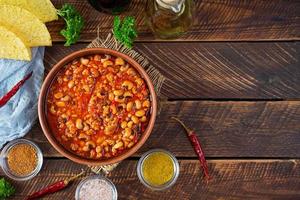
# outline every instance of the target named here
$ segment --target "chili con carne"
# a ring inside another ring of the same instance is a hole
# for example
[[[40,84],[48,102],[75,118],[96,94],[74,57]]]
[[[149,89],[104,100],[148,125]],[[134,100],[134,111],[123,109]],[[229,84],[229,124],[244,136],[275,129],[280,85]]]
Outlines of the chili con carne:
[[[47,120],[54,135],[61,144],[70,151],[82,157],[93,159],[108,159],[119,155],[131,148],[136,144],[148,125],[150,117],[151,101],[146,81],[143,78],[133,66],[120,57],[116,57],[109,55],[97,54],[78,58],[69,63],[59,71],[51,85],[47,97]]]

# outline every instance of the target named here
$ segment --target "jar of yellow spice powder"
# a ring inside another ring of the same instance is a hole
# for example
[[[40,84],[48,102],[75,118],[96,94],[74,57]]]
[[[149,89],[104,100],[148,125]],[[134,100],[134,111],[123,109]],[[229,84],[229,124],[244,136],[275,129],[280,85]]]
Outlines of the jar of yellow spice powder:
[[[137,170],[138,176],[141,182],[146,186],[153,190],[164,190],[172,186],[176,181],[179,175],[179,164],[176,158],[173,154],[168,151],[161,149],[154,149],[145,153],[140,159],[138,163]]]

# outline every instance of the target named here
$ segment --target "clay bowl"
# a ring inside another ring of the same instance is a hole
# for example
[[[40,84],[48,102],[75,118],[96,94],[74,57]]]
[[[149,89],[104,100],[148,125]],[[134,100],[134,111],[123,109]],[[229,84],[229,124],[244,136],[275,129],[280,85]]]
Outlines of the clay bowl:
[[[98,166],[111,164],[119,162],[134,154],[145,142],[151,133],[155,122],[157,111],[157,100],[155,92],[154,87],[149,77],[145,71],[138,63],[128,56],[124,54],[110,49],[100,48],[93,48],[89,49],[85,49],[77,51],[67,56],[58,62],[51,70],[48,74],[43,84],[40,92],[38,106],[38,110],[39,120],[43,131],[46,137],[53,147],[60,153],[64,156],[73,161],[77,163],[94,166]],[[75,59],[80,57],[95,54],[106,54],[122,58],[132,66],[139,72],[141,76],[147,83],[150,94],[151,106],[150,118],[148,126],[135,145],[118,156],[103,160],[98,160],[85,158],[78,155],[68,150],[63,146],[60,143],[55,137],[50,128],[48,124],[46,115],[47,115],[46,103],[47,99],[47,94],[52,82],[56,76],[59,71],[67,64]]]

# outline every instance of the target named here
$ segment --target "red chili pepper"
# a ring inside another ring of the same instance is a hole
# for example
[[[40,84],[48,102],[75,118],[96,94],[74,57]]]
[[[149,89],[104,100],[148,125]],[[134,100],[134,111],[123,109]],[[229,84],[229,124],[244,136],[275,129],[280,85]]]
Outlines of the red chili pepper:
[[[141,132],[143,133],[145,131],[146,127],[146,123],[142,123],[141,126]]]
[[[195,132],[186,127],[184,123],[182,121],[175,117],[172,117],[172,118],[180,123],[186,131],[189,139],[192,144],[193,147],[195,152],[197,155],[200,162],[200,164],[203,170],[204,175],[207,181],[210,179],[211,179],[208,168],[204,153],[202,149],[201,145],[197,137]]]
[[[33,72],[32,72],[27,75],[20,81],[6,94],[0,99],[0,108],[6,104],[18,91],[25,82],[31,77]]]
[[[81,172],[81,173],[68,179],[59,181],[44,188],[28,196],[25,200],[33,200],[41,197],[47,194],[53,193],[61,190],[68,186],[69,183],[75,179],[83,175],[84,171]]]

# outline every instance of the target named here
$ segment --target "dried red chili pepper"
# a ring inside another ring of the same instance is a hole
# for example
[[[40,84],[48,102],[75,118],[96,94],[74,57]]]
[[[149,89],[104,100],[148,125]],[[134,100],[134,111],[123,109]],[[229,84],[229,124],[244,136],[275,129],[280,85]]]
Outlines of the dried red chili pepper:
[[[27,75],[20,81],[6,94],[0,99],[0,108],[6,104],[18,91],[27,80],[31,77],[33,72],[32,72]]]
[[[25,199],[28,200],[33,200],[41,197],[47,194],[53,193],[61,190],[68,186],[69,183],[79,177],[84,174],[84,171],[82,171],[82,172],[68,179],[62,180],[48,186],[30,195]]]
[[[211,178],[209,174],[209,172],[207,164],[204,153],[202,149],[201,145],[197,137],[195,132],[192,130],[186,127],[184,123],[182,121],[175,117],[172,117],[172,119],[173,119],[180,123],[186,131],[189,139],[192,144],[193,147],[195,152],[197,155],[200,162],[200,164],[203,170],[204,175],[207,181]]]

